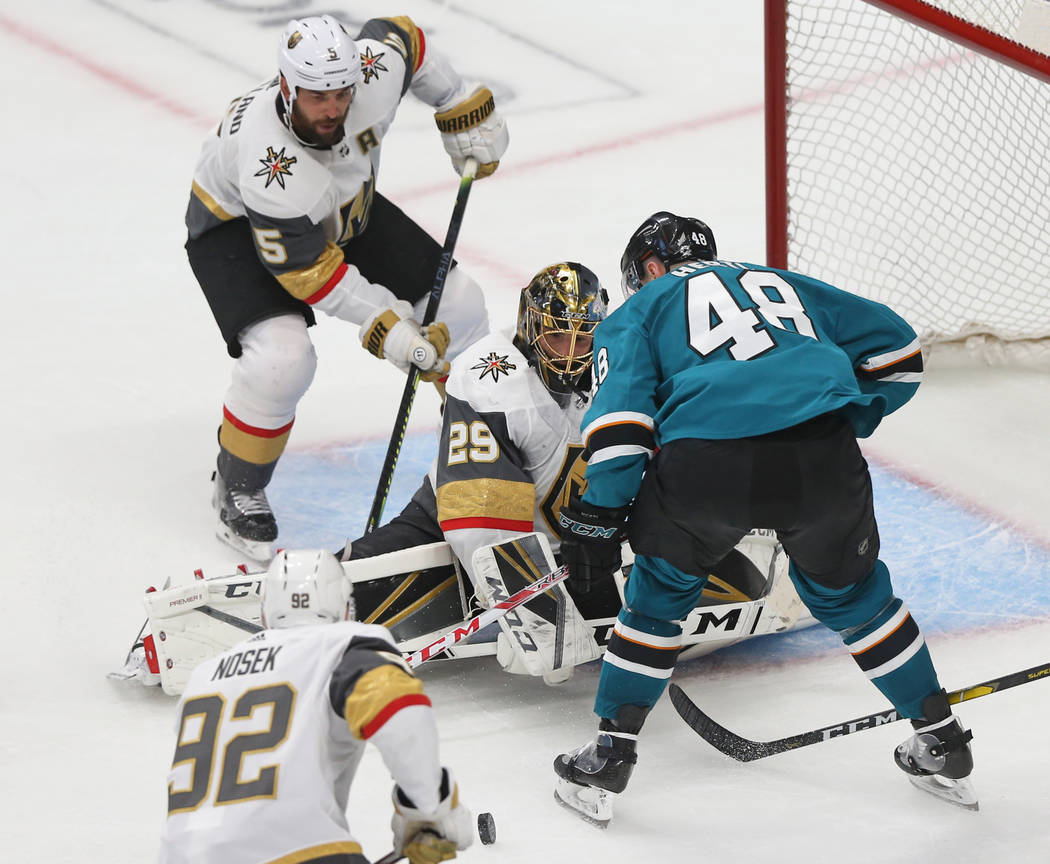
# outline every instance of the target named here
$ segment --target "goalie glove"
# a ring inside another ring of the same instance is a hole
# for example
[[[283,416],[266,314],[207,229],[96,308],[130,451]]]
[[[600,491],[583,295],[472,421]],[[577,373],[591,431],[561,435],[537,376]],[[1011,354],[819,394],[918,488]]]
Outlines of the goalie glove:
[[[440,800],[436,810],[430,813],[420,812],[399,786],[394,786],[392,796],[394,812],[391,823],[395,852],[409,859],[412,864],[436,864],[456,857],[456,851],[468,848],[474,839],[471,812],[459,802],[458,787],[448,769],[443,768],[440,792]]]
[[[612,576],[621,565],[621,544],[626,534],[626,519],[629,507],[606,508],[588,504],[574,496],[567,505],[562,507],[559,515],[560,551],[562,562],[570,570],[566,582],[577,594],[585,594]]]
[[[445,323],[433,323],[424,328],[414,319],[412,306],[406,301],[398,300],[390,307],[378,309],[361,324],[360,336],[363,347],[378,358],[387,359],[404,372],[408,372],[409,364],[415,364],[423,373],[422,378],[426,381],[433,381],[447,374],[450,367],[444,356],[451,339]]]
[[[471,156],[478,161],[476,180],[494,173],[510,141],[505,122],[499,111],[495,108],[493,95],[488,87],[478,87],[470,94],[438,107],[435,114],[435,121],[441,133],[443,143],[457,173],[462,174],[466,159]]]

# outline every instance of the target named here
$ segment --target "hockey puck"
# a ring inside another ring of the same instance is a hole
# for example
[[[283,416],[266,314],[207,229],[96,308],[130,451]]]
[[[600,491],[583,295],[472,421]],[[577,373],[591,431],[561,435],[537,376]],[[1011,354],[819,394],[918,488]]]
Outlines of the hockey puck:
[[[483,845],[490,845],[496,842],[496,828],[494,818],[490,812],[479,813],[477,820],[478,834]]]

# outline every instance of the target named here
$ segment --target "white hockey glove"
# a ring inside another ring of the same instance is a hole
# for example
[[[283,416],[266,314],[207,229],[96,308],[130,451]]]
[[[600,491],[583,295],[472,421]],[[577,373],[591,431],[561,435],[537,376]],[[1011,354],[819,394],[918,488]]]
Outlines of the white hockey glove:
[[[435,812],[427,813],[419,811],[396,784],[392,794],[394,813],[391,823],[395,852],[404,856],[413,864],[434,864],[455,858],[457,850],[464,850],[470,846],[473,840],[473,829],[471,813],[459,800],[458,787],[448,768],[443,768],[440,793],[441,799]]]
[[[449,104],[437,106],[435,121],[441,133],[444,146],[451,159],[457,173],[462,174],[466,159],[471,156],[478,161],[476,180],[494,173],[509,142],[509,136],[504,119],[495,107],[492,92],[486,87],[478,87],[469,95]]]
[[[363,347],[378,358],[385,358],[406,373],[410,363],[415,364],[423,373],[422,378],[426,381],[433,381],[447,374],[450,367],[444,356],[450,342],[448,327],[443,323],[433,323],[424,328],[414,319],[412,306],[406,301],[398,300],[390,307],[378,309],[361,324],[360,336]]]

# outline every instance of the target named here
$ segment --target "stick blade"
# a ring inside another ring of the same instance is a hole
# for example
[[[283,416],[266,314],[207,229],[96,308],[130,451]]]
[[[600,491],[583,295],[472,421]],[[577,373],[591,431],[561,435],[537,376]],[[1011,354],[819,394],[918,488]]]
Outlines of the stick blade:
[[[676,683],[669,686],[669,695],[673,706],[682,719],[702,738],[722,753],[739,761],[748,762],[771,755],[762,743],[743,738],[731,732],[716,722],[696,705]]]

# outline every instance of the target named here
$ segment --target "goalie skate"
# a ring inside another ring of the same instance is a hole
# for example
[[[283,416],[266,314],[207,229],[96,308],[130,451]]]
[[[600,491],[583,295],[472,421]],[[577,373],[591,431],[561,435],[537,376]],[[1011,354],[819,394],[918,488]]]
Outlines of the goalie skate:
[[[111,680],[124,681],[136,680],[147,686],[159,685],[162,679],[156,666],[155,652],[151,663],[151,653],[147,648],[147,641],[139,639],[132,647],[122,668],[106,674]],[[148,633],[146,639],[150,638]]]
[[[554,791],[554,797],[559,804],[573,812],[585,821],[603,829],[608,827],[612,818],[612,804],[613,794],[606,790],[590,786],[583,786],[558,777]]]
[[[155,648],[152,635],[148,630],[149,618],[142,624],[127,653],[122,668],[107,673],[107,678],[119,681],[137,680],[147,686],[160,684],[160,677]],[[167,590],[170,586],[170,577],[164,583],[161,590]],[[155,587],[149,587],[147,594],[156,592]]]

